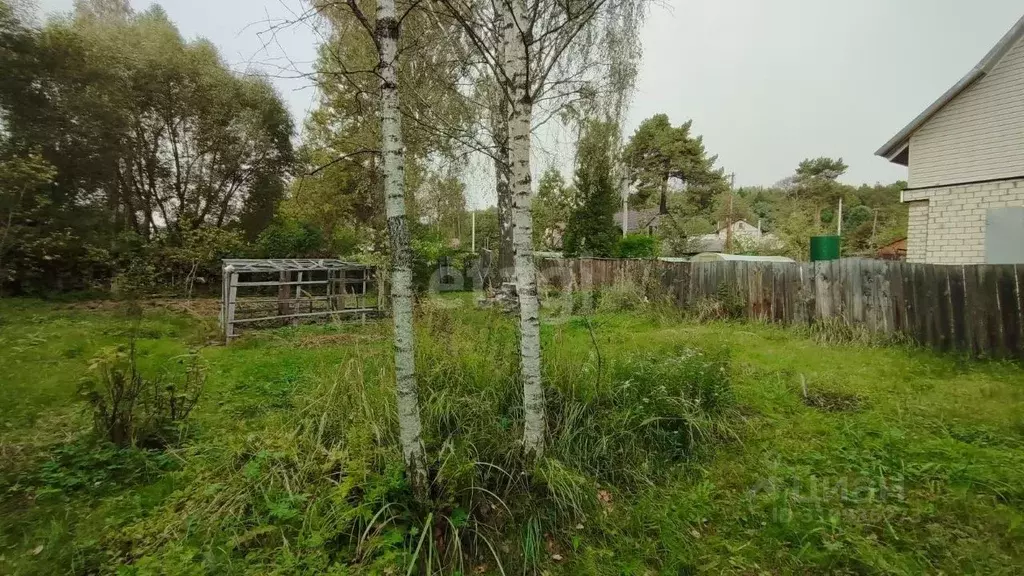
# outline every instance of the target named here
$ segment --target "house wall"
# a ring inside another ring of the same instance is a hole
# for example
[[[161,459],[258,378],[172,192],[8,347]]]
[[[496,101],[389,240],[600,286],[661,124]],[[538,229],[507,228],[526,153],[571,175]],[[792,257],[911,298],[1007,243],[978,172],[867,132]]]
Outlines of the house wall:
[[[733,236],[742,236],[750,238],[759,238],[761,235],[761,231],[755,226],[743,221],[737,221],[732,224],[731,228]],[[719,239],[726,239],[729,227],[722,227],[716,232]]]
[[[989,209],[1011,206],[1024,206],[1024,179],[991,183],[904,191],[903,200],[908,203],[909,212],[907,261],[935,264],[976,264],[985,263],[986,219]]]
[[[922,200],[908,203],[908,216],[907,262],[922,263],[927,262],[927,241],[929,200]]]
[[[909,155],[909,184],[910,188],[943,185],[1001,178],[1024,177],[1024,40],[1020,40],[991,72],[980,79],[944,107],[911,136]]]

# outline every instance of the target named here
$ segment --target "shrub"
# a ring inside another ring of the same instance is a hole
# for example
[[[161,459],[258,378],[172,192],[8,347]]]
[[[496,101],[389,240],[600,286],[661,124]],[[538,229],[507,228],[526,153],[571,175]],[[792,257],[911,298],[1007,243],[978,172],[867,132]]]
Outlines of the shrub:
[[[95,374],[82,380],[78,391],[91,408],[95,433],[118,446],[137,445],[151,447],[161,447],[169,444],[179,437],[182,428],[201,396],[205,382],[205,374],[197,354],[190,354],[176,359],[185,369],[179,381],[166,373],[154,379],[144,377],[138,369],[136,343],[134,337],[128,346],[105,351],[94,360],[90,368]]]
[[[653,235],[639,234],[630,234],[619,239],[616,255],[621,258],[653,258],[657,257],[659,252],[657,239]]]
[[[265,258],[290,258],[323,256],[325,245],[323,234],[320,230],[307,223],[291,219],[278,219],[265,229],[258,237],[257,242],[261,255]]]
[[[626,280],[620,280],[609,286],[601,289],[596,308],[597,312],[608,312],[631,311],[639,309],[647,305],[648,300],[642,287],[634,282]]]

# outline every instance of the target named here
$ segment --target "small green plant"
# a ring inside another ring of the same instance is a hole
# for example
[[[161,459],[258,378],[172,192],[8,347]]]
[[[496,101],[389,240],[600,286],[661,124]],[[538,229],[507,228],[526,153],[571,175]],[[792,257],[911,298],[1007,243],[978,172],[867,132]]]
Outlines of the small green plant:
[[[841,316],[819,318],[807,326],[800,329],[803,335],[822,345],[831,345],[850,344],[868,347],[883,346],[903,344],[907,342],[906,336],[900,333],[888,334],[880,332],[874,332],[864,325],[851,323]]]
[[[38,497],[53,494],[67,494],[79,491],[101,493],[121,485],[150,480],[173,466],[169,455],[158,451],[125,449],[105,441],[86,438],[81,438],[75,442],[59,445],[50,452],[49,457],[41,466],[34,479],[38,487],[34,493]]]
[[[649,302],[644,290],[641,286],[628,280],[620,280],[610,286],[600,290],[600,298],[596,307],[596,312],[609,312],[632,311],[644,308]]]
[[[617,256],[621,258],[654,258],[658,256],[658,242],[656,237],[652,235],[642,234],[631,234],[620,238],[617,249]]]
[[[174,359],[185,368],[180,379],[171,377],[166,373],[154,379],[143,377],[138,368],[136,342],[134,336],[129,345],[108,350],[95,358],[90,368],[93,375],[82,380],[78,392],[91,408],[95,433],[121,448],[132,444],[150,447],[161,447],[172,443],[180,434],[182,428],[198,402],[205,384],[205,375],[198,354],[193,353]]]
[[[700,298],[694,304],[691,311],[694,319],[699,322],[706,322],[716,320],[741,319],[746,315],[746,304],[736,288],[726,284],[720,284],[714,296]]]

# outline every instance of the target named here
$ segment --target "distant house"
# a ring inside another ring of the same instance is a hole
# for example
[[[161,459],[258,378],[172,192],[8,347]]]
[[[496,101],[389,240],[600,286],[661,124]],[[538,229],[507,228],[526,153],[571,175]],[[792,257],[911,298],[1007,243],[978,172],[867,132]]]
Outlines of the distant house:
[[[876,253],[876,258],[887,260],[905,260],[907,256],[907,238],[903,237],[879,248]]]
[[[646,209],[630,210],[627,213],[627,231],[631,234],[653,234],[657,232],[662,216],[658,207]],[[615,214],[614,218],[616,226],[621,230],[623,219],[623,214],[621,211]]]
[[[778,243],[778,239],[770,233],[763,233],[760,225],[754,226],[743,220],[739,220],[728,226],[722,226],[714,233],[694,237],[688,242],[687,253],[718,252],[725,252],[731,228],[732,240],[734,244],[733,249],[740,247],[775,247]]]
[[[901,200],[909,205],[907,261],[943,264],[1024,263],[1024,17],[1013,27],[971,71],[885,144],[876,154],[909,168],[908,188],[902,192]]]

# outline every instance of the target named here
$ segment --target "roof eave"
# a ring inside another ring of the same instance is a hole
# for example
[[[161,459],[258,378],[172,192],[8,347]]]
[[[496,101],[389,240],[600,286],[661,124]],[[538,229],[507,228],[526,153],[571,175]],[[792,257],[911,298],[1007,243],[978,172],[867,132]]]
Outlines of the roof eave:
[[[875,154],[891,160],[898,155],[909,143],[911,135],[922,126],[935,114],[970,86],[992,70],[1007,52],[1009,52],[1024,35],[1024,15],[1014,25],[985,56],[982,60],[952,87],[881,147]]]

